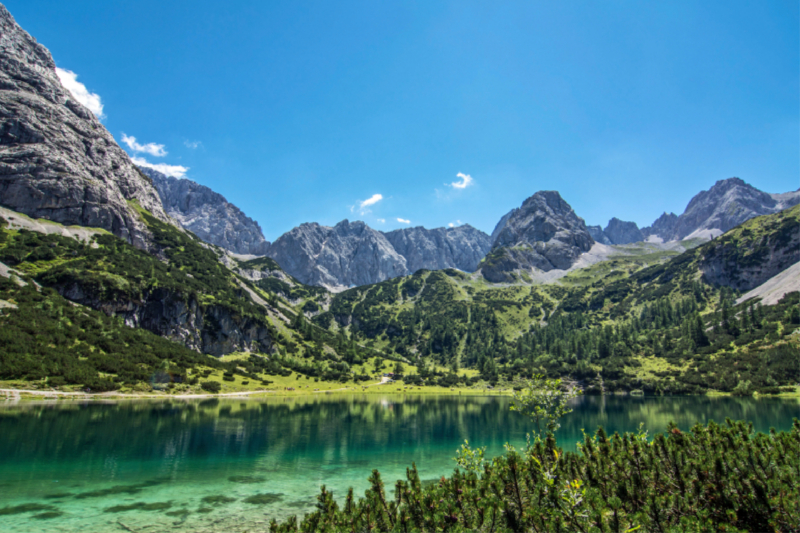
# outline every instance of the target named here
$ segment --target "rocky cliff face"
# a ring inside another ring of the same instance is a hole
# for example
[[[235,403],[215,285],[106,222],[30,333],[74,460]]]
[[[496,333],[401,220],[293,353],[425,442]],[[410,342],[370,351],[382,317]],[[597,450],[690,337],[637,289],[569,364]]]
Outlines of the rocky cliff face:
[[[706,245],[701,249],[700,268],[706,281],[715,285],[732,287],[742,291],[749,291],[800,261],[800,206],[796,206],[769,217],[752,220]]]
[[[723,233],[754,217],[778,212],[800,202],[797,192],[772,195],[759,190],[738,178],[717,181],[711,189],[698,193],[689,203],[685,211],[677,220],[669,240],[676,240],[713,235],[712,231],[717,229],[717,233]]]
[[[603,244],[608,245],[613,244],[604,233],[602,228],[599,224],[594,226],[587,226],[587,230],[593,239],[597,242]]]
[[[90,288],[76,282],[54,287],[63,296],[69,300],[103,312],[110,316],[118,316],[130,327],[143,328],[199,352],[217,356],[239,351],[247,351],[269,353],[273,343],[270,332],[264,323],[247,316],[241,316],[227,307],[218,305],[203,306],[195,298],[164,289],[155,289],[143,294],[140,299],[105,301],[97,296]],[[247,295],[242,291],[242,300],[247,301]]]
[[[665,211],[652,225],[641,229],[642,234],[645,239],[654,236],[662,240],[662,242],[670,240],[678,220],[678,216],[673,213],[667,214]]]
[[[497,238],[505,227],[509,219],[516,214],[519,210],[519,208],[514,208],[502,217],[495,227],[490,237],[492,245],[496,242]]]
[[[141,171],[151,178],[166,211],[171,217],[203,240],[239,254],[266,255],[269,246],[258,223],[245,215],[239,208],[229,202],[222,196],[209,188],[186,179],[177,179],[148,168],[140,168]]]
[[[474,272],[491,247],[491,239],[487,234],[469,225],[463,225],[455,228],[445,228],[427,229],[420,227],[401,229],[386,233],[386,237],[398,254],[405,258],[407,271],[410,274],[420,269],[435,270],[454,268],[469,272]]]
[[[277,261],[286,272],[303,283],[331,287],[345,287],[372,284],[395,277],[411,274],[420,269],[434,270],[452,268],[473,272],[490,247],[488,235],[468,225],[452,228],[439,228],[430,230],[420,227],[397,230],[384,234],[359,221],[351,222],[344,220],[332,228],[313,223],[302,224],[278,238],[270,247],[268,255]]]
[[[403,275],[408,272],[406,260],[397,253],[383,234],[369,227],[361,221],[351,222],[344,220],[332,228],[313,223],[305,223],[284,234],[273,243],[268,253],[286,272],[306,284],[336,287],[368,284]]]
[[[635,222],[622,221],[614,216],[609,222],[603,233],[612,244],[620,245],[643,241],[644,239],[643,235]]]
[[[520,208],[509,214],[504,225],[497,233],[492,249],[481,269],[485,278],[491,281],[510,281],[516,278],[510,274],[515,270],[523,271],[534,269],[545,271],[570,268],[581,254],[590,250],[594,242],[583,220],[577,216],[567,202],[555,191],[540,191],[525,201]]]
[[[18,26],[4,6],[0,5],[0,204],[32,217],[48,219],[65,224],[104,228],[140,248],[149,248],[149,235],[135,210],[129,205],[129,201],[135,201],[163,222],[169,220],[150,181],[138,170],[104,127],[91,112],[76,101],[60,83],[55,70],[55,64],[48,50]]]

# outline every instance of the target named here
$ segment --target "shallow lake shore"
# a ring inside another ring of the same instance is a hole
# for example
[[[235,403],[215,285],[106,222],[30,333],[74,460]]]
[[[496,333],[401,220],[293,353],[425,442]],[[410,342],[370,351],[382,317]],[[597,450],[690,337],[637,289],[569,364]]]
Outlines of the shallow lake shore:
[[[453,473],[456,449],[467,439],[475,446],[487,446],[487,457],[503,454],[505,442],[521,447],[530,428],[526,418],[509,410],[509,396],[503,391],[446,390],[447,394],[432,394],[421,391],[399,392],[377,388],[375,393],[344,391],[328,394],[290,393],[189,398],[166,394],[148,397],[120,396],[67,397],[63,400],[0,402],[0,503],[4,531],[54,533],[64,531],[102,532],[132,530],[139,531],[266,531],[269,521],[312,511],[321,485],[326,485],[340,501],[350,486],[359,494],[368,487],[367,479],[374,468],[380,470],[388,494],[412,463],[416,464],[425,483]],[[723,421],[727,417],[753,421],[756,432],[788,428],[799,409],[795,400],[698,396],[652,397],[610,395],[579,397],[557,436],[565,450],[574,450],[584,430],[591,432],[601,425],[609,431],[637,431],[642,422],[651,435],[663,431],[671,420],[687,430],[696,422]]]

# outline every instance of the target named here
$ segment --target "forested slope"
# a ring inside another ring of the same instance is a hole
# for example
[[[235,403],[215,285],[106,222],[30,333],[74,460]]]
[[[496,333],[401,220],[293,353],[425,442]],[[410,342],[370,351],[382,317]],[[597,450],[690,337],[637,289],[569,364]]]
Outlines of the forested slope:
[[[209,369],[222,369],[231,379],[235,373],[268,383],[270,375],[287,375],[293,371],[335,379],[354,377],[344,360],[361,361],[380,354],[311,324],[285,299],[287,295],[264,284],[264,290],[239,273],[259,267],[254,262],[237,264],[218,249],[204,244],[192,234],[163,223],[137,207],[158,248],[155,256],[106,233],[97,232],[87,240],[28,230],[18,225],[25,215],[15,214],[14,226],[0,216],[0,332],[0,380],[25,380],[55,386],[70,384],[101,390],[151,385],[155,382],[197,384],[197,375],[208,375]],[[254,355],[236,364],[222,364],[215,356],[246,350]],[[281,285],[308,294],[287,275]],[[223,258],[233,262],[230,269],[223,264]],[[325,350],[326,343],[341,352]],[[309,288],[315,295],[326,291]]]
[[[734,305],[738,294],[799,259],[800,207],[751,220],[713,241],[675,257],[660,252],[620,255],[549,284],[495,284],[457,270],[424,271],[335,294],[299,283],[268,258],[240,262],[188,233],[163,223],[136,206],[156,245],[156,254],[144,252],[111,235],[100,233],[86,240],[26,230],[0,220],[0,262],[16,270],[19,281],[3,277],[0,318],[7,341],[0,379],[40,380],[47,377],[96,388],[133,387],[152,379],[158,369],[166,370],[170,381],[191,381],[184,370],[195,377],[220,361],[199,354],[252,353],[224,370],[268,383],[270,376],[295,372],[324,380],[357,382],[365,377],[362,364],[374,357],[403,361],[414,369],[403,378],[407,385],[509,384],[538,372],[579,381],[588,392],[637,391],[652,393],[699,393],[710,389],[736,393],[777,392],[800,380],[798,293],[791,293],[775,306]],[[460,368],[475,368],[479,373],[468,380]],[[44,365],[44,360],[60,361],[69,353],[70,363]],[[50,341],[35,337],[34,324]]]
[[[333,329],[347,329],[360,339],[372,341],[376,346],[419,362],[431,359],[441,365],[477,367],[486,380],[509,379],[542,371],[583,381],[589,391],[632,390],[671,392],[699,392],[709,388],[725,391],[758,389],[766,391],[798,381],[797,316],[798,293],[787,295],[778,306],[733,305],[739,290],[751,288],[800,259],[800,206],[776,214],[755,218],[715,240],[673,258],[660,257],[658,265],[644,266],[648,258],[621,257],[612,261],[613,269],[597,280],[580,272],[552,285],[492,285],[458,271],[417,272],[412,276],[348,290],[334,296],[328,310],[313,319],[320,325]],[[596,268],[608,270],[608,264]]]

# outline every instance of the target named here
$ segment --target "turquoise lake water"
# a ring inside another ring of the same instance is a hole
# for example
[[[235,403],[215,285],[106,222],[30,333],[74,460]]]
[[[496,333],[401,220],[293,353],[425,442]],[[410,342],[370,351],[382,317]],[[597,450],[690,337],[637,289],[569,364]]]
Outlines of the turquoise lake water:
[[[530,427],[525,418],[508,410],[508,397],[370,395],[366,396],[326,395],[317,397],[238,400],[93,402],[0,403],[0,529],[4,532],[106,532],[132,530],[139,532],[176,531],[265,531],[270,519],[302,514],[312,508],[321,484],[342,498],[349,486],[362,494],[372,469],[379,468],[388,491],[414,461],[423,480],[449,474],[455,466],[452,456],[466,437],[475,446],[487,446],[489,455],[501,454],[505,442],[521,446]],[[691,397],[628,397],[579,397],[558,434],[559,445],[573,451],[583,429],[592,433],[600,424],[610,431],[635,431],[643,421],[650,432],[663,431],[670,420],[687,429],[696,422],[723,421],[727,417],[752,421],[756,430],[787,429],[800,413],[798,400]]]

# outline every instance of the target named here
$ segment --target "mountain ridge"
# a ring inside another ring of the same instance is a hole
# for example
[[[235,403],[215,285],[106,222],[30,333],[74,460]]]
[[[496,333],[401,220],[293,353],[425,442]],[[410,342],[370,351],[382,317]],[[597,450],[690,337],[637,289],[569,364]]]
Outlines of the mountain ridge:
[[[140,172],[98,119],[63,87],[56,73],[56,67],[50,52],[20,27],[5,7],[0,5],[0,146],[0,202],[3,206],[35,218],[44,218],[67,225],[79,225],[103,228],[140,248],[149,248],[152,244],[149,232],[130,203],[134,201],[165,223],[169,219],[149,178]]]
[[[576,261],[581,254],[589,251],[595,242],[588,230],[583,219],[577,216],[572,208],[560,195],[557,191],[539,191],[524,201],[521,207],[511,211],[501,219],[502,227],[495,228],[495,237],[490,254],[481,267],[482,276],[491,282],[506,282],[516,280],[515,271],[527,271],[533,269],[544,271],[569,269]]]
[[[193,232],[204,241],[221,247],[239,254],[265,256],[271,244],[264,238],[260,225],[220,194],[205,186],[190,180],[170,177],[150,168],[139,168],[142,172],[151,178],[166,212],[183,227]]]
[[[346,219],[332,227],[311,223],[304,223],[279,237],[270,247],[267,255],[278,262],[285,271],[303,283],[320,285],[335,289],[374,283],[395,277],[411,274],[421,268],[432,270],[446,268],[475,269],[488,249],[489,236],[469,225],[452,228],[426,229],[422,227],[400,229],[385,233],[372,228],[362,221],[351,222]]]

